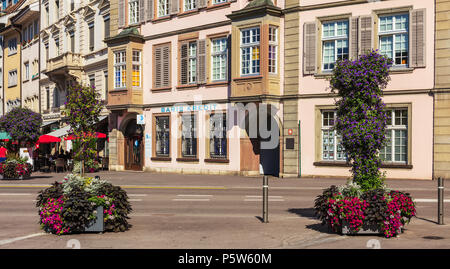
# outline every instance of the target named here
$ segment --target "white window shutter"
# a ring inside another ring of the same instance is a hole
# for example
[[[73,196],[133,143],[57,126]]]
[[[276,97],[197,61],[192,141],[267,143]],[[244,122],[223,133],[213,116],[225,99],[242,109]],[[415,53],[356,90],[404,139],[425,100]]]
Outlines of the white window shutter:
[[[125,26],[125,0],[118,0],[118,27],[120,28]]]
[[[373,39],[372,35],[373,31],[372,32],[373,25],[372,20],[372,16],[361,16],[359,19],[359,55],[364,54],[372,50],[373,46]]]
[[[418,9],[410,11],[410,60],[409,67],[425,67],[426,63],[425,36],[425,23],[426,9]]]
[[[316,23],[314,22],[308,22],[304,24],[304,34],[303,32],[304,39],[303,46],[304,44],[303,53],[303,73],[306,75],[310,75],[316,73],[316,34],[317,36]]]

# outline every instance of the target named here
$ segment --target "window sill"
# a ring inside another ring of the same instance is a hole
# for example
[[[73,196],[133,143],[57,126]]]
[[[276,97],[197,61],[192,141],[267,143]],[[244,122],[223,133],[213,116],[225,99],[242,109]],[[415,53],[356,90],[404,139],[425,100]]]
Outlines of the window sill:
[[[223,86],[227,86],[229,85],[228,81],[222,81],[218,82],[210,82],[204,85],[207,87],[212,87]]]
[[[406,73],[412,73],[414,70],[414,68],[404,67],[400,68],[391,68],[389,69],[389,73],[399,74]]]
[[[171,91],[172,89],[172,87],[167,87],[163,88],[153,88],[150,90],[156,92],[163,91]]]
[[[316,73],[314,75],[315,78],[320,79],[326,79],[331,77],[332,75],[332,71],[328,72],[324,72]]]
[[[261,75],[255,75],[253,76],[244,76],[232,79],[234,80],[232,81],[238,81],[253,80],[258,80],[263,78],[263,76]]]
[[[390,168],[407,169],[412,169],[413,167],[414,166],[409,164],[395,163],[382,163],[380,167],[383,168]]]
[[[152,23],[157,23],[161,22],[168,21],[172,18],[171,17],[170,15],[166,15],[166,16],[151,20]]]
[[[198,14],[199,12],[199,10],[197,9],[193,9],[195,10],[184,11],[186,12],[181,12],[176,15],[179,17],[185,17]]]
[[[181,89],[179,90],[188,89],[197,88],[200,86],[197,84],[192,84],[188,85],[181,85],[176,87],[176,89]]]
[[[226,3],[214,4],[210,5],[212,6],[207,6],[206,9],[206,11],[212,11],[217,9],[226,8],[230,6],[232,4],[229,2],[224,2]]]
[[[154,161],[171,161],[171,157],[151,157],[151,160]]]
[[[203,160],[208,163],[229,163],[229,159],[225,159],[224,157],[224,159],[216,158],[211,158]]]
[[[127,91],[127,88],[118,88],[114,89],[107,91],[111,93],[118,92],[122,92]]]
[[[190,157],[183,157],[179,158],[176,158],[176,161],[183,162],[198,162],[199,160],[198,158]]]

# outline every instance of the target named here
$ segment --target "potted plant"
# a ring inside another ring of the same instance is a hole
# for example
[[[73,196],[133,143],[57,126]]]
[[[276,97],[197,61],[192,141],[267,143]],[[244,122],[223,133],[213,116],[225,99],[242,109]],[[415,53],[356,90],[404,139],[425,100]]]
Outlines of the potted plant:
[[[126,192],[119,187],[99,178],[83,177],[79,175],[69,174],[64,178],[63,182],[56,182],[50,187],[39,192],[36,205],[39,210],[41,228],[46,232],[60,235],[64,234],[85,232],[124,231],[128,230],[131,226],[128,222],[128,214],[132,211]]]
[[[7,159],[7,160],[2,163],[0,163],[0,173],[3,179],[24,179],[29,178],[32,172],[32,168],[31,164],[27,163],[27,159],[23,158],[20,157],[13,153],[12,154],[8,154]]]
[[[379,54],[374,50],[353,61],[345,59],[337,61],[330,80],[331,89],[341,98],[336,101],[337,107],[335,129],[342,138],[342,144],[347,157],[347,163],[351,164],[352,180],[343,186],[332,186],[324,191],[315,201],[315,211],[324,224],[326,223],[335,231],[347,234],[356,234],[360,232],[369,232],[382,233],[387,237],[396,236],[415,214],[415,205],[409,194],[390,190],[384,184],[385,173],[380,172],[381,159],[379,153],[386,142],[385,131],[388,118],[382,98],[383,93],[382,89],[386,87],[390,79],[389,70],[393,60]]]

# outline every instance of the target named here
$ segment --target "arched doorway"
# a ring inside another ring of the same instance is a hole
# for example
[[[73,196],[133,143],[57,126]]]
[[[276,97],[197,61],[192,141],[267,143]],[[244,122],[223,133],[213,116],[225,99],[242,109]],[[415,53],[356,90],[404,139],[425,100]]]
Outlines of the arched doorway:
[[[133,170],[142,171],[143,165],[143,130],[141,125],[137,125],[136,119],[131,119],[127,124],[124,133],[124,141],[125,151],[124,149],[125,157],[125,170]]]

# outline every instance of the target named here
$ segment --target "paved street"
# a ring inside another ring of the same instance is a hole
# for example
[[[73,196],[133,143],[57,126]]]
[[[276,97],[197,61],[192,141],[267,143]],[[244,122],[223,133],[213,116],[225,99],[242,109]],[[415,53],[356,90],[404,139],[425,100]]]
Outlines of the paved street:
[[[43,233],[39,228],[37,210],[34,206],[37,192],[56,180],[61,181],[65,173],[53,174],[34,173],[31,179],[19,181],[0,180],[0,248],[6,249],[15,248],[64,249],[72,238],[78,240],[81,248],[132,248],[169,249],[176,248],[199,249],[208,248],[231,249],[254,248],[258,249],[353,248],[365,249],[370,238],[378,240],[381,248],[450,248],[450,189],[445,193],[445,225],[437,225],[437,181],[388,180],[387,184],[394,189],[410,192],[417,203],[418,217],[413,219],[406,231],[397,238],[389,239],[373,236],[342,236],[331,232],[314,217],[312,209],[315,197],[321,193],[322,189],[334,184],[344,184],[346,179],[285,179],[271,178],[269,184],[269,223],[262,223],[260,219],[262,215],[262,178],[201,175],[158,174],[139,172],[104,172],[96,173],[114,184],[122,186],[127,192],[133,208],[130,221],[133,226],[129,231],[122,233],[84,234],[57,236]],[[450,188],[450,180],[445,185]]]

